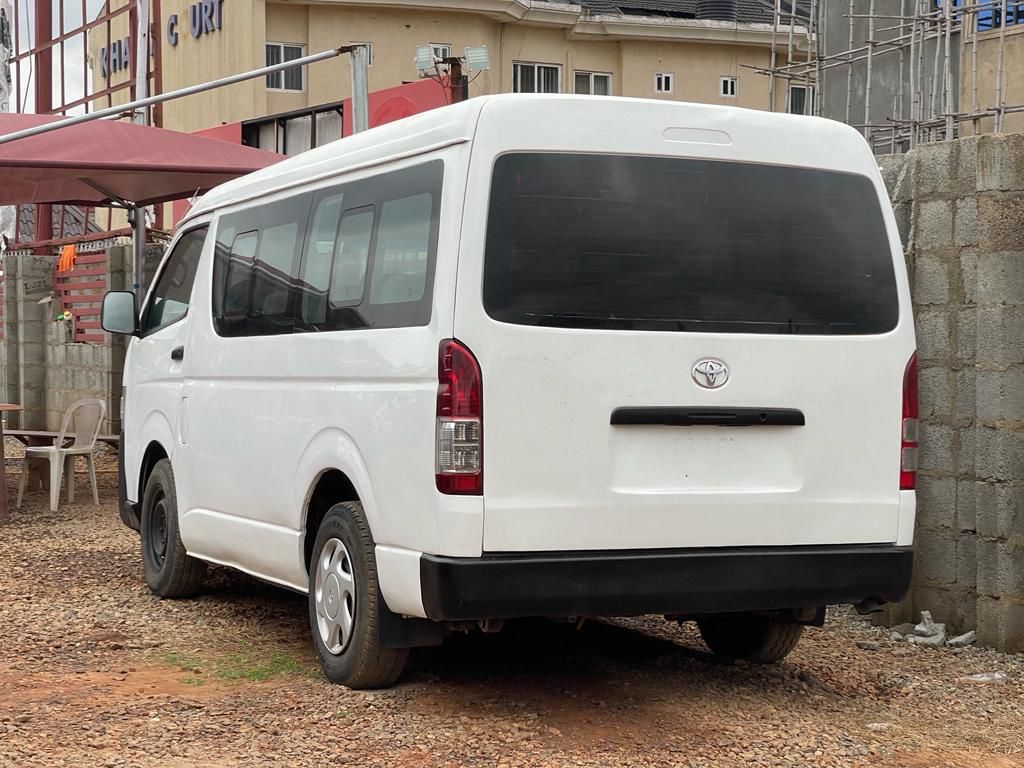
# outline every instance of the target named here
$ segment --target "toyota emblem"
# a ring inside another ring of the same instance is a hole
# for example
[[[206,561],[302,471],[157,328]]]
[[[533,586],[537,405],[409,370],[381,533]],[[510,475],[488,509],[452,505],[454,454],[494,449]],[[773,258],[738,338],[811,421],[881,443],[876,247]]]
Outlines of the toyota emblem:
[[[694,364],[691,375],[695,383],[702,388],[713,389],[722,387],[729,379],[729,370],[725,363],[720,360],[712,358],[704,358]]]

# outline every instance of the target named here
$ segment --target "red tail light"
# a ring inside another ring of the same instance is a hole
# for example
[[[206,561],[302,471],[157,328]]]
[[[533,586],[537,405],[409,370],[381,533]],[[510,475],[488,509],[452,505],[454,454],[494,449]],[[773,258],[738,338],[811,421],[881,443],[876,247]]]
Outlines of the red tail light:
[[[472,352],[460,342],[451,339],[441,342],[439,353],[436,442],[436,487],[442,494],[481,495],[483,490],[482,393],[482,381],[480,367]]]
[[[916,352],[906,366],[903,382],[903,401],[902,408],[900,490],[915,490],[918,466],[919,436],[918,371]]]

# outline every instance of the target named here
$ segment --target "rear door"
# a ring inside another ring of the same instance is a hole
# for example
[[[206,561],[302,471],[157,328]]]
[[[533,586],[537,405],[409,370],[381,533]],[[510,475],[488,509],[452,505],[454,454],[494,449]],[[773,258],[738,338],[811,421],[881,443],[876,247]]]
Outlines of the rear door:
[[[872,542],[893,542],[897,537],[902,376],[914,344],[900,311],[893,254],[874,178],[814,169],[686,158],[519,152],[501,155],[494,163],[479,282],[460,278],[455,334],[478,356],[484,380],[484,551],[585,550]],[[477,257],[465,241],[459,262]]]

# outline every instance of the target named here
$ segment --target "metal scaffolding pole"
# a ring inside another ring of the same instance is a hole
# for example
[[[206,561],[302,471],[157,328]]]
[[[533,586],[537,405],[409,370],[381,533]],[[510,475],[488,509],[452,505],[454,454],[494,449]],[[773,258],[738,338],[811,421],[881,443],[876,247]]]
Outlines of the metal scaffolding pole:
[[[944,51],[944,113],[946,117],[945,140],[950,142],[954,137],[955,125],[952,114],[953,109],[952,96],[951,51],[951,39],[952,21],[951,12],[952,0],[944,0],[943,5],[945,30]]]
[[[853,73],[852,59],[848,59],[846,91],[845,123],[849,123],[851,118],[852,95]],[[848,54],[853,51],[854,33],[854,20],[853,16],[855,7],[855,0],[849,0],[849,17]]]
[[[770,65],[771,71],[769,83],[769,111],[775,111],[775,90],[777,54],[776,49],[776,45],[781,9],[781,0],[775,0],[773,18],[771,42]]]
[[[1007,9],[1007,0],[1002,0],[1001,5],[1000,30],[998,42],[998,60],[996,80],[996,104],[998,109],[995,119],[995,133],[1001,133],[1003,128],[1003,114],[1005,91],[1003,82],[1004,76],[1005,40]]]
[[[868,35],[868,47],[866,67],[865,99],[864,108],[864,120],[865,126],[870,125],[871,92],[873,68],[873,54],[875,43],[875,19],[874,15],[875,9],[875,0],[870,0],[869,4]],[[864,132],[865,138],[870,137],[870,128],[865,127]]]

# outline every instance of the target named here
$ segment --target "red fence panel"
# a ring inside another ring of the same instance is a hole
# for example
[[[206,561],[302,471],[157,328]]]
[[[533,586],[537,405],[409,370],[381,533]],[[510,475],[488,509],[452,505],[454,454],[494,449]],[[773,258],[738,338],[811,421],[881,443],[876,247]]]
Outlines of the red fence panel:
[[[55,278],[54,282],[56,297],[59,301],[57,312],[70,312],[70,319],[66,321],[72,323],[72,342],[103,343],[106,337],[100,326],[100,311],[103,298],[108,286],[107,252],[76,254],[74,266],[61,272],[59,259],[55,265]]]

